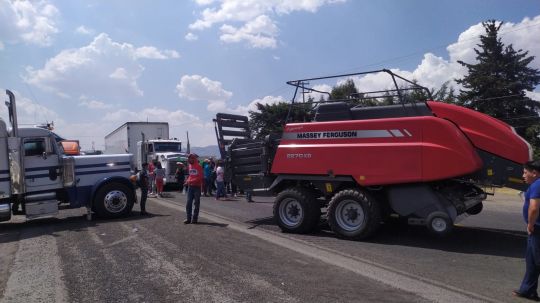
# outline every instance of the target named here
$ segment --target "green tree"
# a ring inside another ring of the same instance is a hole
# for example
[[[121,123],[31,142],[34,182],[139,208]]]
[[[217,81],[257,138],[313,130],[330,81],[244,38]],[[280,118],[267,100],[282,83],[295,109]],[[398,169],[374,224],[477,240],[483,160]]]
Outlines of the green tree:
[[[253,138],[262,139],[266,136],[272,133],[282,133],[285,123],[311,121],[311,102],[290,104],[286,102],[280,102],[273,104],[266,104],[256,103],[257,109],[256,111],[249,111],[249,123]],[[285,121],[289,113],[289,107],[291,112],[290,113],[289,121]]]
[[[487,34],[480,36],[480,42],[475,49],[477,63],[473,64],[457,61],[468,69],[468,74],[462,79],[456,79],[457,83],[462,85],[459,96],[459,104],[469,107],[499,119],[513,126],[521,136],[525,137],[531,143],[538,144],[540,132],[538,125],[540,121],[540,102],[532,100],[526,96],[526,91],[532,91],[540,82],[540,72],[536,69],[528,67],[535,56],[529,56],[527,51],[515,50],[512,45],[505,46],[498,37],[498,33],[503,23],[490,20],[482,23]],[[535,145],[538,154],[540,145]]]
[[[434,100],[446,103],[455,103],[457,102],[454,88],[450,84],[450,80],[441,85],[438,89],[432,88],[429,89],[429,94],[424,90],[412,90],[408,97],[417,102],[424,102],[431,99]]]
[[[330,99],[335,100],[346,99],[350,99],[354,96],[358,94],[358,91],[352,79],[347,79],[344,83],[334,86],[330,94]]]
[[[433,99],[439,101],[446,103],[457,103],[457,97],[455,93],[455,89],[450,85],[450,81],[446,81],[448,82],[443,83],[440,88],[436,91],[432,89],[431,92],[433,96]]]

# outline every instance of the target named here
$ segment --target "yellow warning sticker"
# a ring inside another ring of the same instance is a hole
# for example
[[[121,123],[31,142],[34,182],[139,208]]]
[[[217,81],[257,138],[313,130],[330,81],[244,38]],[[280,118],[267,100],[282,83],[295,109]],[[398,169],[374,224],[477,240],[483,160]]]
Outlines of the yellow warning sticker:
[[[487,175],[489,176],[493,176],[493,170],[492,169],[488,169],[487,171]]]
[[[333,191],[333,188],[331,183],[325,183],[326,191],[329,193]]]

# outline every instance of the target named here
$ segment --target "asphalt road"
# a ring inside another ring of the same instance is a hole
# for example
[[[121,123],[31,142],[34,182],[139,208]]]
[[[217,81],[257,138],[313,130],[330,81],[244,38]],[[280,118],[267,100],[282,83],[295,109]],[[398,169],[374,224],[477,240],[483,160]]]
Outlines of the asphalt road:
[[[241,198],[225,201],[203,198],[200,225],[183,225],[185,196],[172,192],[169,198],[150,199],[148,209],[154,215],[141,218],[136,205],[133,216],[123,219],[86,221],[81,210],[64,211],[60,218],[26,222],[21,218],[0,225],[0,297],[3,302],[371,302],[416,302],[429,301],[452,302],[491,301],[507,302],[514,300],[508,293],[519,284],[524,269],[523,254],[526,239],[520,216],[521,203],[516,195],[504,194],[491,197],[480,215],[467,217],[457,225],[452,235],[443,239],[431,237],[423,227],[412,227],[397,222],[387,225],[373,238],[365,242],[340,240],[324,227],[310,235],[282,234],[270,218],[272,210],[271,199],[254,197],[257,203],[247,203]]]

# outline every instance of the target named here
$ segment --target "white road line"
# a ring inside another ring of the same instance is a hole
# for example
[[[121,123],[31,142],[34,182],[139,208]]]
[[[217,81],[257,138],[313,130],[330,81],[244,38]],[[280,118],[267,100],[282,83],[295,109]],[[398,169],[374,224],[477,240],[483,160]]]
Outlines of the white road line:
[[[7,283],[2,302],[67,302],[68,297],[65,285],[62,279],[63,274],[61,268],[60,258],[55,237],[52,233],[44,234],[42,230],[38,230],[35,228],[28,228],[22,231],[19,242],[19,246],[10,276]]]
[[[485,296],[447,285],[436,281],[432,281],[422,277],[417,277],[389,266],[347,255],[337,251],[319,246],[297,239],[288,237],[282,234],[271,231],[250,228],[249,225],[203,211],[201,211],[199,217],[207,219],[218,223],[227,224],[229,228],[257,237],[266,241],[303,254],[331,265],[337,266],[368,278],[401,290],[413,293],[421,297],[434,302],[503,302]],[[163,206],[183,211],[185,207],[174,202],[155,199],[153,201]]]

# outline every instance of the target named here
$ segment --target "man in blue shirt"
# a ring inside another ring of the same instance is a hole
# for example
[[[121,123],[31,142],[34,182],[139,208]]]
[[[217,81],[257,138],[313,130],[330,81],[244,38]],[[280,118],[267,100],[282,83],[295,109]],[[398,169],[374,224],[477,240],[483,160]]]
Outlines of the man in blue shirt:
[[[523,177],[525,182],[530,185],[525,194],[525,199],[523,209],[523,216],[527,226],[527,231],[528,235],[526,253],[526,270],[524,278],[519,289],[513,291],[513,295],[536,301],[540,301],[537,291],[538,285],[538,279],[540,275],[540,219],[539,215],[540,211],[540,160],[526,162],[523,171]]]

